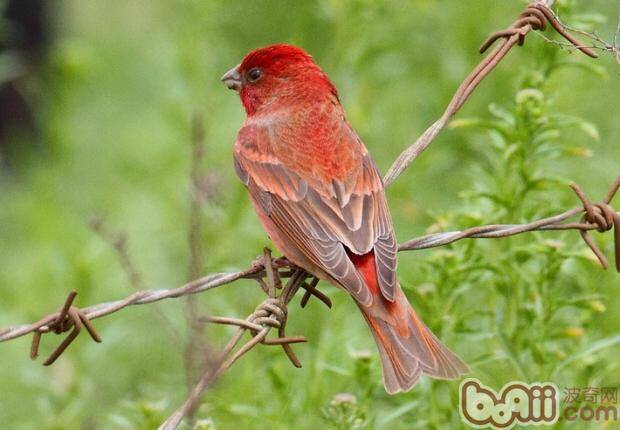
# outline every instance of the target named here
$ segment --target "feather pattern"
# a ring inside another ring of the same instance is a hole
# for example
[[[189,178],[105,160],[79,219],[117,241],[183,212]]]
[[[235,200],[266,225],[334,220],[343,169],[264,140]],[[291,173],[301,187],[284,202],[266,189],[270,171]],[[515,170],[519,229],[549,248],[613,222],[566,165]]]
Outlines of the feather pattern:
[[[294,151],[277,143],[287,138],[291,124],[298,126],[297,118],[287,121],[254,121],[250,118],[239,134],[234,149],[235,169],[240,179],[248,186],[254,200],[260,204],[274,224],[289,238],[298,242],[315,265],[352,294],[360,303],[368,305],[371,299],[368,289],[347,255],[347,251],[360,255],[374,251],[381,292],[387,300],[393,300],[394,293],[397,246],[380,175],[361,140],[342,118],[339,106],[329,103],[331,111],[323,110],[315,113],[323,123],[333,117],[338,122],[329,128],[333,131],[322,137],[332,142],[327,148],[308,143],[312,136],[303,144],[299,143]],[[324,163],[335,167],[331,172],[311,168],[316,157],[323,158]],[[338,157],[345,153],[358,156]],[[268,193],[268,198],[261,193]]]

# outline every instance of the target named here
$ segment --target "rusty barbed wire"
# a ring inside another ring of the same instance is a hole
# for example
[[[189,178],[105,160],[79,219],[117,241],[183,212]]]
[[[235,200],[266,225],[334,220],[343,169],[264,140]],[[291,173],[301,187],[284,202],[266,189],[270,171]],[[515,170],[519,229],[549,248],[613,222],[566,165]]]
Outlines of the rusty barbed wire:
[[[115,313],[130,306],[149,304],[172,298],[183,297],[214,289],[221,286],[229,284],[241,279],[253,279],[264,285],[262,278],[267,277],[263,255],[253,261],[248,269],[236,272],[211,274],[189,282],[180,287],[171,289],[153,289],[138,291],[121,300],[97,304],[80,309],[72,305],[77,293],[71,291],[61,311],[54,312],[33,323],[9,327],[0,330],[0,342],[6,342],[33,333],[36,339],[37,348],[33,345],[32,350],[36,350],[37,354],[32,354],[34,359],[38,355],[38,345],[41,335],[50,332],[57,334],[65,333],[75,327],[84,325],[95,341],[100,342],[100,338],[90,323],[92,320]],[[294,275],[296,268],[283,257],[269,261],[273,270],[286,269],[279,274],[279,278],[287,278]],[[69,336],[51,355],[58,357],[79,334],[79,328],[76,333]],[[325,296],[321,294],[316,295],[316,290],[304,283],[300,286],[325,303]]]
[[[399,245],[399,251],[419,250],[442,246],[467,238],[500,238],[533,231],[556,230],[577,230],[604,267],[608,267],[608,261],[589,235],[587,231],[595,230],[602,232],[614,229],[615,255],[616,268],[620,271],[620,214],[612,208],[611,202],[620,187],[620,175],[618,177],[601,203],[592,204],[581,189],[576,184],[570,184],[584,206],[572,208],[560,214],[524,224],[509,224],[480,226],[463,230],[430,234],[409,240]],[[272,260],[270,254],[266,253],[252,262],[248,269],[236,272],[212,274],[192,281],[180,287],[172,289],[155,289],[139,291],[121,300],[98,304],[81,309],[73,308],[81,316],[80,321],[84,323],[119,311],[130,306],[149,304],[163,300],[196,294],[229,284],[241,279],[254,279],[269,296],[273,297],[278,289],[282,288],[280,278],[294,278],[297,268],[283,257]],[[34,323],[0,329],[0,343],[33,333],[40,338],[41,334],[52,332],[59,334],[74,328],[74,318],[67,319],[67,313],[61,314],[55,312]],[[329,298],[315,288],[319,280],[315,278],[309,283],[304,280],[299,286],[306,291],[301,301],[301,306],[305,306],[310,296],[314,296],[328,307],[332,305]],[[579,222],[565,222],[570,219],[579,215],[583,216]],[[264,267],[271,267],[278,273],[277,277]],[[72,292],[69,307],[75,297]],[[68,345],[63,342],[62,347],[63,352]],[[61,320],[58,315],[64,315]],[[61,332],[56,329],[62,327]],[[266,277],[267,283],[262,279]]]
[[[570,186],[582,202],[583,206],[573,208],[558,215],[531,222],[526,224],[512,224],[490,225],[475,227],[464,230],[431,234],[407,241],[399,246],[399,251],[418,250],[446,245],[462,239],[471,238],[497,238],[506,237],[533,231],[556,230],[578,230],[585,243],[592,251],[603,267],[607,268],[609,264],[607,259],[589,235],[588,231],[595,230],[602,232],[614,230],[615,266],[620,273],[620,214],[611,207],[610,203],[620,187],[620,176],[618,176],[605,197],[600,203],[592,204],[580,187],[573,183]],[[568,223],[564,221],[583,213],[581,221]]]
[[[502,43],[483,59],[465,79],[459,87],[441,117],[437,120],[411,145],[402,152],[393,163],[384,177],[384,182],[387,187],[429,146],[432,141],[446,125],[453,115],[457,113],[478,85],[499,63],[515,45],[522,45],[527,34],[533,30],[544,30],[548,22],[561,35],[583,53],[595,59],[598,55],[586,47],[577,39],[568,33],[549,8],[554,2],[550,0],[540,0],[529,4],[509,28],[493,33],[482,45],[480,49],[482,54],[499,39],[503,39]]]
[[[83,326],[86,328],[89,334],[94,341],[100,343],[101,338],[84,313],[84,312],[72,305],[74,300],[77,295],[77,291],[72,291],[66,299],[61,309],[57,312],[43,318],[39,323],[41,324],[38,330],[34,332],[30,352],[30,356],[34,361],[38,356],[41,337],[45,333],[52,332],[56,334],[61,334],[72,329],[70,333],[42,364],[48,366],[54,363],[79,334]]]
[[[205,317],[204,322],[238,326],[237,330],[223,350],[220,356],[218,365],[204,371],[198,382],[184,403],[167,418],[158,429],[163,430],[174,430],[195,407],[205,389],[216,379],[227,370],[241,357],[259,344],[270,345],[281,345],[288,357],[295,367],[301,367],[301,363],[295,354],[290,345],[294,343],[307,342],[306,338],[302,336],[287,337],[285,333],[285,329],[287,318],[287,307],[297,291],[303,286],[307,278],[311,276],[301,269],[295,268],[290,276],[286,286],[282,287],[281,280],[281,273],[271,265],[271,254],[269,250],[265,249],[263,258],[265,263],[267,282],[267,287],[265,291],[268,296],[245,320],[227,317]],[[247,330],[253,336],[235,352],[233,351]],[[277,338],[268,340],[268,335],[274,327],[278,329]],[[277,290],[282,290],[278,296]]]

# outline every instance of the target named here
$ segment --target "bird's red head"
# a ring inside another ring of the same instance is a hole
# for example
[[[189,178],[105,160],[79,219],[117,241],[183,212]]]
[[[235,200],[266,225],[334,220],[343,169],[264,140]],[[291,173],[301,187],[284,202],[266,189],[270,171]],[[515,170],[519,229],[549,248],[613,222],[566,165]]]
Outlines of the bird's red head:
[[[333,98],[337,96],[336,90],[325,74],[314,62],[311,56],[300,48],[291,45],[277,44],[255,50],[249,53],[239,65],[229,71],[222,77],[222,81],[230,88],[239,92],[242,102],[248,115],[251,115],[277,101],[280,105],[290,103],[297,104],[306,101],[329,97]]]

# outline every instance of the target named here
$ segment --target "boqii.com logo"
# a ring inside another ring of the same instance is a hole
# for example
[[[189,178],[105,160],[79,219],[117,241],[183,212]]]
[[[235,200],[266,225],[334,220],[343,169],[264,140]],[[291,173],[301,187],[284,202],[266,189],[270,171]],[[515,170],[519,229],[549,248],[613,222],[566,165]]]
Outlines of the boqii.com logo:
[[[556,423],[559,418],[559,406],[560,402],[558,389],[556,385],[548,382],[527,384],[522,382],[511,382],[507,384],[497,393],[492,389],[485,386],[477,379],[470,378],[463,381],[460,386],[460,411],[463,421],[473,427],[482,428],[511,429],[515,424],[528,425],[550,425]]]
[[[557,386],[550,382],[538,383],[510,382],[496,392],[491,388],[483,385],[479,380],[471,378],[463,381],[460,386],[460,412],[462,420],[468,425],[478,428],[509,429],[516,425],[552,425],[560,419],[570,422],[579,421],[617,421],[620,410],[618,406],[618,389],[614,387],[565,387],[563,399],[560,403],[560,393]]]

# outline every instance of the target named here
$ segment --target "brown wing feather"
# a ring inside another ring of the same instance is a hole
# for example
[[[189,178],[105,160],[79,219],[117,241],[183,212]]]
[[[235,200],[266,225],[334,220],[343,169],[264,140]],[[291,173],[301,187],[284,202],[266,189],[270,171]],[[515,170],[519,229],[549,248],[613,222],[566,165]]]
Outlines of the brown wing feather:
[[[396,259],[396,241],[380,175],[365,148],[355,133],[347,124],[343,123],[334,139],[334,150],[343,150],[342,145],[347,145],[346,150],[358,155],[346,173],[345,177],[326,179],[312,174],[306,169],[291,165],[290,153],[282,154],[282,149],[271,141],[278,136],[277,125],[246,125],[240,132],[235,145],[235,168],[240,178],[247,186],[253,198],[283,235],[289,239],[308,259],[351,293],[360,304],[369,305],[372,299],[368,288],[347,255],[347,250],[360,256],[374,250],[379,286],[384,297],[390,301],[394,299]],[[312,154],[302,154],[302,159],[312,159]]]

